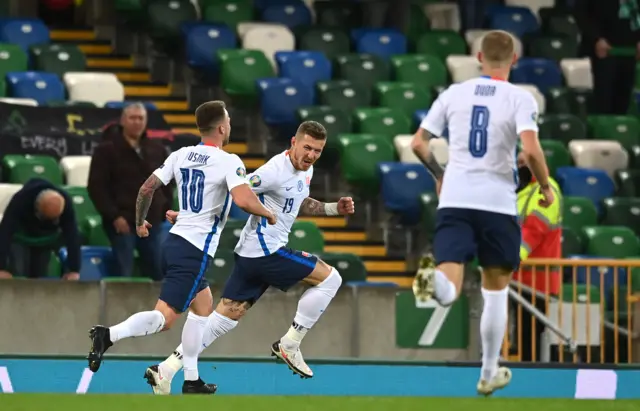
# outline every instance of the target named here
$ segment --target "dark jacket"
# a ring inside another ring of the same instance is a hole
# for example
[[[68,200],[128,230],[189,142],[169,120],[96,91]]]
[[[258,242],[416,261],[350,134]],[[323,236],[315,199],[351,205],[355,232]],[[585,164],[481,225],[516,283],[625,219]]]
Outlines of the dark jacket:
[[[132,226],[135,222],[136,200],[139,189],[146,180],[167,158],[167,152],[162,144],[147,138],[146,134],[141,137],[139,153],[125,140],[120,126],[116,125],[108,128],[104,133],[109,136],[102,141],[94,150],[91,163],[88,185],[88,190],[90,197],[103,219],[104,224],[111,224],[118,217],[123,216]],[[172,186],[166,186],[156,191],[146,219],[152,224],[161,222],[164,218],[165,212],[172,206]]]
[[[20,191],[13,196],[4,212],[2,221],[0,223],[0,270],[6,270],[8,262],[8,255],[12,241],[27,237],[32,241],[24,242],[28,245],[54,246],[61,231],[68,254],[67,264],[70,272],[80,272],[80,248],[81,244],[72,200],[68,194],[46,180],[34,178],[26,182]],[[40,220],[36,215],[35,208],[36,197],[45,189],[55,190],[65,198],[65,207],[62,214],[57,222]]]
[[[576,2],[574,14],[582,35],[582,54],[590,57],[594,55],[595,43],[601,38],[605,38],[612,47],[635,47],[640,40],[640,31],[635,32],[631,30],[631,24],[629,19],[622,19],[618,17],[619,9],[620,5],[618,0],[580,0]]]

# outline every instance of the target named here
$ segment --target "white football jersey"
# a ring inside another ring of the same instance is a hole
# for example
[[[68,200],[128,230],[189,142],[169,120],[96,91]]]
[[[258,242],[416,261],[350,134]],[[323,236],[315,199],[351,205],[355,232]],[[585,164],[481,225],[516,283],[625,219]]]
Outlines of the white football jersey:
[[[251,258],[260,257],[272,254],[288,243],[289,234],[297,216],[302,203],[309,195],[309,188],[313,172],[313,166],[307,171],[299,171],[294,168],[287,151],[275,156],[249,176],[248,180],[253,190],[258,196],[265,206],[276,214],[277,220],[276,225],[268,225],[266,219],[251,215],[244,227],[235,250],[238,255]]]
[[[179,197],[179,213],[177,221],[169,231],[180,236],[213,257],[217,249],[220,235],[225,225],[232,201],[230,191],[235,187],[247,183],[245,166],[237,155],[228,153],[215,146],[201,144],[196,146],[184,147],[172,153],[161,167],[153,172],[165,185],[175,179]]]
[[[516,149],[520,133],[529,130],[537,132],[538,106],[533,96],[528,92],[508,82],[484,76],[452,85],[438,97],[419,126],[436,136],[441,136],[447,126],[449,133],[449,158],[439,199],[439,208],[461,208],[482,210],[517,216],[516,191],[518,182]]]

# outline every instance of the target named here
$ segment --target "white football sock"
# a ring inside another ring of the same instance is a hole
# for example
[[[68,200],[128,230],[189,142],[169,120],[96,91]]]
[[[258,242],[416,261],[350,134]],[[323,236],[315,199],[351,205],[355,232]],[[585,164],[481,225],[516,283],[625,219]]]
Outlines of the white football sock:
[[[113,343],[122,339],[133,337],[139,337],[161,332],[165,324],[165,316],[159,311],[155,310],[136,313],[124,321],[114,326],[110,327],[110,338]]]
[[[198,366],[198,356],[201,350],[203,334],[209,317],[199,316],[192,312],[189,312],[182,333],[183,361],[184,377],[185,381],[195,381],[199,379]]]
[[[281,342],[287,349],[294,349],[298,348],[307,331],[318,321],[323,312],[324,312],[342,284],[342,279],[338,271],[334,267],[328,277],[321,283],[305,291],[299,301],[294,321],[287,333],[282,337]]]
[[[481,291],[483,296],[484,301],[480,324],[480,330],[482,345],[482,363],[481,378],[488,382],[492,380],[496,373],[498,368],[498,363],[504,336],[506,331],[508,316],[508,288],[499,291],[487,290],[483,288]]]
[[[447,277],[442,271],[436,269],[435,274],[435,282],[434,286],[435,290],[435,296],[438,301],[441,305],[446,306],[450,305],[456,300],[457,296],[457,291],[455,286]]]
[[[205,329],[200,347],[200,353],[210,345],[218,338],[230,331],[238,324],[238,321],[232,320],[214,311],[208,318],[207,325]],[[183,345],[181,344],[176,349],[168,358],[159,365],[162,376],[171,380],[175,375],[183,366]]]

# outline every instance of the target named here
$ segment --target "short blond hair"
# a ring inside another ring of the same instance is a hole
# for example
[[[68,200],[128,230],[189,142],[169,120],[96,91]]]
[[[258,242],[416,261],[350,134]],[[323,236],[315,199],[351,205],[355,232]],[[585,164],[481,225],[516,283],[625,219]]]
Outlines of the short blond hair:
[[[483,37],[481,45],[481,52],[483,56],[483,61],[492,66],[497,66],[510,63],[513,57],[515,47],[512,35],[505,31],[496,30],[488,33]]]

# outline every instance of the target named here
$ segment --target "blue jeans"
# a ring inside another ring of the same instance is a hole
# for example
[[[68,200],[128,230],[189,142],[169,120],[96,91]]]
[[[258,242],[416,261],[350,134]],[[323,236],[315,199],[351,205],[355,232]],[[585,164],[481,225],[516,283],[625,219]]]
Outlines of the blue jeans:
[[[145,238],[138,237],[135,233],[135,227],[130,227],[131,232],[128,234],[116,234],[114,227],[110,224],[106,224],[104,228],[111,244],[114,261],[114,275],[119,276],[130,277],[133,275],[134,261],[134,251],[137,247],[139,253],[141,273],[143,277],[151,278],[155,281],[161,281],[163,277],[161,265],[161,224],[154,225],[149,231],[149,236]]]

